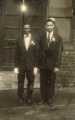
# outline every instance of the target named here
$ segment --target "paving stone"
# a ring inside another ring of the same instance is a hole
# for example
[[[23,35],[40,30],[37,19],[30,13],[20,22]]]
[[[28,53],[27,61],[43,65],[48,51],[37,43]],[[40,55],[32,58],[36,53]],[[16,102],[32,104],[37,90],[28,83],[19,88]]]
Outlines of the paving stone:
[[[73,90],[73,94],[71,89],[71,93],[70,90],[65,89],[62,91],[58,91],[58,94],[56,95],[54,104],[56,108],[55,110],[52,110],[51,111],[50,106],[43,104],[38,104],[37,102],[31,106],[25,105],[27,104],[22,105],[18,104],[17,101],[17,94],[16,90],[10,90],[4,91],[0,91],[0,120],[75,120],[75,97],[74,88]],[[34,95],[35,101],[38,98],[40,101],[40,94],[38,89],[35,89]]]

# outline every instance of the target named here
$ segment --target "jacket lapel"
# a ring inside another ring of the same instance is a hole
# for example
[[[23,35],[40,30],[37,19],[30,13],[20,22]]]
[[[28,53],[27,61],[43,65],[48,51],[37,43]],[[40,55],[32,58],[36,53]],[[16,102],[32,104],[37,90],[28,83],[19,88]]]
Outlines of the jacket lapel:
[[[46,32],[44,32],[43,39],[43,43],[44,49],[47,49],[48,47],[48,42]]]

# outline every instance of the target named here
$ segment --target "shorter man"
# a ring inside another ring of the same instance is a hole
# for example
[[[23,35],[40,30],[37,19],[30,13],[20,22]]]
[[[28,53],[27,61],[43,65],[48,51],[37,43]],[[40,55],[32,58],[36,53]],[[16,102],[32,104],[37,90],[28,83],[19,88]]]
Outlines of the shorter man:
[[[34,73],[36,70],[36,58],[37,44],[36,40],[34,36],[31,31],[31,26],[29,24],[25,24],[27,25],[24,25],[24,30],[21,35],[20,39],[17,41],[16,56],[16,67],[18,68],[15,68],[15,72],[18,71],[18,94],[19,100],[23,102],[24,100],[24,79],[27,78],[27,97],[26,102],[30,104],[32,103],[32,96],[34,81]]]
[[[39,50],[40,55],[39,60],[40,76],[40,84],[41,96],[44,103],[51,104],[53,102],[53,98],[55,93],[55,84],[56,76],[56,72],[59,71],[59,67],[61,59],[62,49],[62,40],[61,38],[58,34],[56,30],[56,28],[55,19],[53,18],[48,18],[46,22],[45,29],[41,34],[40,37],[39,43],[40,49],[39,47],[40,52]]]

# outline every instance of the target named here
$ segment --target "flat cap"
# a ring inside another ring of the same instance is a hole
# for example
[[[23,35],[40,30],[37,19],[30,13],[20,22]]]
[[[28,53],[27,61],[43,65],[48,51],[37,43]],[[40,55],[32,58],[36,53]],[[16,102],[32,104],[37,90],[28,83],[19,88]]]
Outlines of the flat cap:
[[[46,22],[50,21],[54,23],[55,23],[56,19],[55,21],[55,18],[49,17],[46,19]]]

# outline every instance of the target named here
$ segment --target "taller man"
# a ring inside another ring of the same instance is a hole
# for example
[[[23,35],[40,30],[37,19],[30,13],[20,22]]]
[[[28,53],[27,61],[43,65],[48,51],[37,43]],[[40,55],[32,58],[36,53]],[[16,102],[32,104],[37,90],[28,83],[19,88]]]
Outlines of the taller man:
[[[39,44],[40,48],[39,50],[40,50],[39,64],[40,72],[40,84],[41,96],[44,103],[46,103],[50,104],[53,100],[54,95],[55,93],[55,89],[54,91],[55,87],[56,73],[56,71],[60,70],[59,69],[60,61],[61,61],[62,45],[62,40],[60,36],[58,34],[56,28],[55,19],[53,18],[48,18],[46,22],[45,29],[43,32],[42,34],[41,32]]]
[[[15,71],[18,70],[18,96],[20,101],[23,101],[24,99],[24,79],[27,78],[27,102],[30,103],[32,102],[32,95],[33,89],[34,77],[34,73],[36,70],[37,52],[36,53],[37,49],[37,42],[35,37],[32,33],[31,30],[31,26],[29,24],[25,24],[27,25],[24,25],[24,29],[21,35],[19,40],[17,41],[16,56],[16,65],[17,69],[15,69]]]

